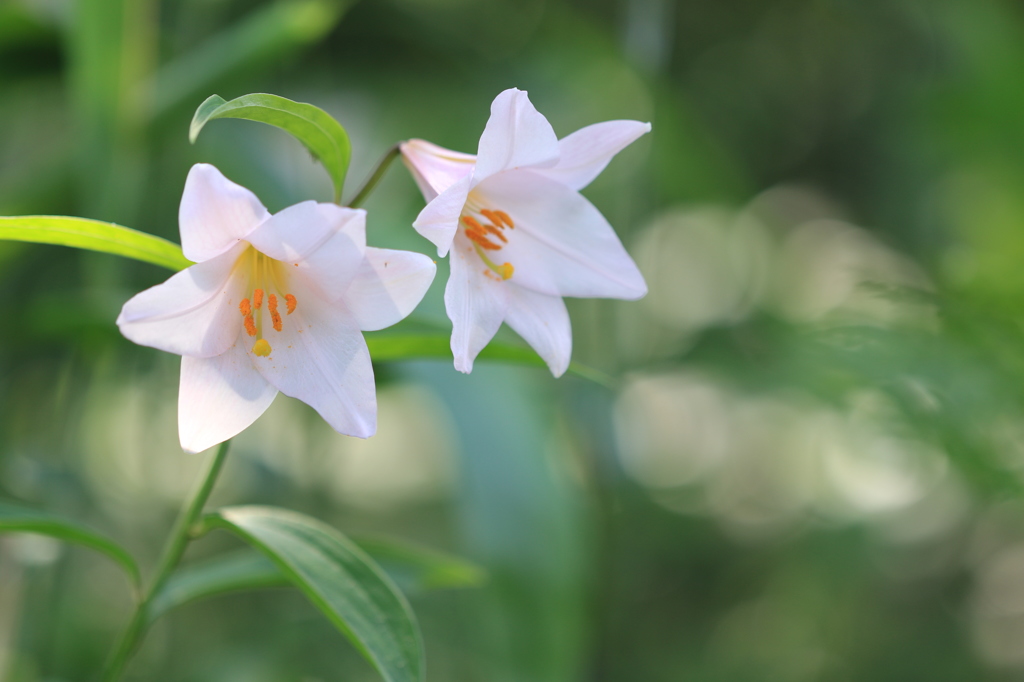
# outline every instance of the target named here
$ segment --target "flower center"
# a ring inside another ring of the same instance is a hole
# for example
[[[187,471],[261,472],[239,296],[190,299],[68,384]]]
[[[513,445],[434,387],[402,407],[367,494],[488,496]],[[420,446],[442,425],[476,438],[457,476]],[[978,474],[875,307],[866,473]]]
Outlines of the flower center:
[[[500,251],[508,241],[503,231],[515,228],[514,222],[504,211],[478,207],[472,202],[468,202],[464,210],[461,219],[466,236],[471,240],[477,253],[488,269],[484,271],[485,275],[492,277],[499,276],[501,281],[510,279],[515,271],[509,261],[499,265],[487,255],[487,251]]]
[[[284,329],[279,307],[279,299],[278,294],[282,294],[276,270],[276,261],[252,248],[251,274],[254,285],[251,298],[244,298],[239,305],[247,335],[257,338],[251,350],[257,356],[268,357],[273,348],[264,336],[264,301],[273,331],[280,332]],[[287,316],[295,311],[297,304],[296,297],[289,293],[282,293]]]

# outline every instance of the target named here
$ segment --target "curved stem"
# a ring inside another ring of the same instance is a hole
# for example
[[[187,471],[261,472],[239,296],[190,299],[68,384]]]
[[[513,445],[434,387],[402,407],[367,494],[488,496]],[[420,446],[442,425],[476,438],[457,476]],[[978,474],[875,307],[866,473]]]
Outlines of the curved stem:
[[[147,628],[149,607],[155,596],[167,581],[194,536],[193,530],[211,493],[226,458],[230,441],[225,441],[218,448],[197,488],[187,501],[173,527],[160,559],[153,581],[122,634],[100,678],[104,682],[113,682],[118,679],[126,663],[135,651]]]
[[[400,149],[399,144],[395,144],[385,153],[376,166],[374,170],[354,197],[348,202],[347,206],[354,208],[359,206],[369,195],[384,175],[393,160],[399,155]]]

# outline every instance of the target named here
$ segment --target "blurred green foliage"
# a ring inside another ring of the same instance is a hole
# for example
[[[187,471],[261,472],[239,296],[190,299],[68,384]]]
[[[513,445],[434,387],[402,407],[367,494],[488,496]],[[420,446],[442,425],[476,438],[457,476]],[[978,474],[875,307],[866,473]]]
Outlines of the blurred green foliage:
[[[351,534],[383,532],[465,556],[485,566],[489,580],[480,589],[411,594],[427,642],[428,680],[734,682],[1009,680],[1024,675],[1024,167],[1024,9],[1013,0],[388,0],[354,3],[337,0],[53,0],[8,0],[0,5],[0,215],[63,214],[113,221],[175,241],[177,205],[190,164],[212,162],[275,210],[300,200],[331,198],[331,182],[300,145],[279,131],[245,122],[218,123],[189,146],[188,121],[206,96],[268,92],[317,105],[339,118],[352,138],[352,188],[395,141],[417,137],[472,153],[494,96],[507,86],[523,88],[561,136],[597,120],[650,119],[655,130],[619,156],[585,193],[610,219],[647,276],[652,293],[640,303],[572,301],[576,360],[623,379],[619,391],[574,376],[555,381],[542,370],[483,363],[468,377],[439,362],[379,364],[380,433],[365,444],[334,435],[304,406],[282,399],[240,439],[215,498],[221,503],[283,505],[323,519]],[[157,267],[52,246],[0,244],[0,407],[0,497],[68,515],[121,540],[149,567],[200,462],[178,451],[175,427],[177,361],[121,339],[112,320],[128,296],[165,278]],[[128,676],[173,681],[372,680],[375,672],[296,594],[266,590],[186,604],[156,625]],[[103,557],[31,536],[0,536],[0,677],[20,682],[85,679],[97,668],[130,609],[122,577]],[[367,203],[371,245],[431,252],[410,226],[423,201],[397,164]],[[437,280],[413,324],[446,327],[441,296],[447,272],[441,261]],[[239,543],[218,534],[197,543],[187,560],[198,563]]]

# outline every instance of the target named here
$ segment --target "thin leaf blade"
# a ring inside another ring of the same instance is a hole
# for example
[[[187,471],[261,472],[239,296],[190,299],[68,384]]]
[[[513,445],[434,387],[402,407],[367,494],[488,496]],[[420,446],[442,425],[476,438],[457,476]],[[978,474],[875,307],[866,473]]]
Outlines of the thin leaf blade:
[[[140,574],[135,561],[127,551],[115,542],[81,524],[49,513],[0,502],[0,533],[9,532],[26,532],[44,535],[68,542],[79,544],[106,555],[122,567],[131,581],[133,588],[137,589],[140,583]]]
[[[26,216],[0,217],[0,239],[5,240],[60,245],[113,254],[153,264],[177,271],[192,265],[183,255],[180,247],[170,241],[116,224],[76,217],[32,215]]]
[[[152,601],[147,615],[151,623],[172,609],[192,602],[233,592],[289,586],[291,581],[263,554],[250,550],[245,550],[217,557],[176,571]],[[380,565],[392,580],[407,594],[435,590],[478,587],[487,579],[483,569],[462,559],[435,550],[380,536],[353,538],[354,543]]]
[[[191,602],[237,591],[289,586],[290,582],[274,563],[262,554],[251,551],[242,551],[223,556],[176,571],[151,602],[146,616],[151,623],[170,610]]]
[[[374,666],[387,682],[419,682],[423,679],[424,659],[422,638],[408,602],[397,588],[358,547],[339,532],[315,519],[292,512],[268,507],[249,506],[224,508],[206,517],[208,527],[218,527],[234,533],[269,557],[277,567],[353,644]]]
[[[232,118],[261,122],[284,130],[303,143],[306,147],[324,167],[331,179],[334,186],[336,202],[340,200],[351,155],[351,145],[344,127],[326,112],[312,104],[297,102],[275,95],[263,93],[256,93],[243,96],[227,101],[217,95],[212,95],[197,108],[190,126],[189,139],[194,143],[199,134],[208,122],[215,119]]]
[[[378,335],[372,333],[365,336],[372,360],[378,362],[419,359],[453,359],[449,336],[436,333],[402,333],[386,332]],[[530,348],[492,341],[478,355],[479,360],[503,362],[546,368],[545,362]],[[614,379],[601,371],[573,361],[568,368],[569,373],[613,389],[616,383]]]

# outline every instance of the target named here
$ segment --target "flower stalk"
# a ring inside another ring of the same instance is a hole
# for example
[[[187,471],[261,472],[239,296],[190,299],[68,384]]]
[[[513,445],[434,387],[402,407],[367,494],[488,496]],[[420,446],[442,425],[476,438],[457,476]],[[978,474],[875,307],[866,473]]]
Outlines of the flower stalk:
[[[101,682],[113,682],[119,679],[124,667],[141,642],[149,623],[149,608],[154,598],[164,586],[182,557],[188,545],[197,535],[194,530],[201,519],[203,509],[210,495],[225,461],[230,441],[224,441],[218,448],[207,469],[192,495],[188,498],[171,531],[151,584],[144,597],[137,605],[132,617],[117,643],[100,678]]]
[[[353,198],[348,202],[347,206],[353,208],[359,207],[367,198],[385,174],[391,163],[400,155],[400,145],[395,144],[386,152],[378,162],[373,171]]]

